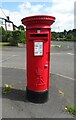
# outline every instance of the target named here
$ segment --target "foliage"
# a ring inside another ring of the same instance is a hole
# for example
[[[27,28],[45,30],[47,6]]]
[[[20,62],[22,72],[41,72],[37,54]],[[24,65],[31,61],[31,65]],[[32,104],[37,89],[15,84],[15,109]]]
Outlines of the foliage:
[[[9,94],[11,91],[12,86],[7,84],[5,84],[2,91],[3,94]]]
[[[64,48],[64,46],[60,45],[56,45],[53,47],[58,48]]]
[[[8,42],[9,40],[9,38],[12,37],[12,31],[7,31],[6,36]]]
[[[18,46],[18,41],[20,38],[20,31],[18,30],[12,31],[12,34],[10,34],[8,32],[8,37],[9,35],[8,40],[9,41],[11,46]]]
[[[21,43],[25,44],[25,32],[26,31],[22,30],[20,32],[20,40],[19,38],[18,42]]]
[[[11,32],[12,31],[5,31],[3,27],[0,27],[0,41],[5,42],[10,42],[12,46],[13,45],[19,46],[18,45],[18,43],[22,43],[25,44],[26,42],[26,37],[24,29],[24,26],[21,25],[19,26],[20,30],[15,30]],[[68,31],[64,30],[63,32],[52,32],[52,36],[51,36],[53,41],[76,41],[76,29],[72,29],[74,30],[70,30]]]
[[[21,30],[24,30],[24,26],[22,25],[21,24],[18,28]]]
[[[6,32],[2,26],[0,28],[0,34],[5,35],[6,33]]]
[[[2,31],[3,27],[1,25],[0,30],[0,35],[2,35]]]
[[[74,29],[72,30],[67,31],[65,30],[62,32],[52,32],[52,40],[55,41],[53,40],[58,41],[76,41],[76,29]]]
[[[57,40],[57,33],[56,32],[52,32],[52,40]]]
[[[76,116],[76,107],[68,106],[66,106],[65,109],[66,110],[70,113]]]
[[[6,33],[7,33],[1,25],[0,30],[0,41],[4,42],[8,42],[7,41]]]
[[[10,43],[8,42],[0,42],[0,46],[10,46]]]
[[[10,36],[9,38],[10,46],[18,46],[17,40],[14,39],[13,36]]]
[[[23,30],[15,30],[12,32],[12,36],[9,37],[10,44],[13,46],[18,46],[18,43],[25,43],[25,31]]]
[[[76,29],[73,29],[73,38],[75,42],[76,40]]]
[[[9,31],[5,31],[3,27],[0,27],[0,42],[10,42],[10,45],[14,46],[18,46],[18,43],[22,43],[25,44],[25,31],[23,30],[19,30]],[[22,27],[22,29],[23,29],[23,28]]]

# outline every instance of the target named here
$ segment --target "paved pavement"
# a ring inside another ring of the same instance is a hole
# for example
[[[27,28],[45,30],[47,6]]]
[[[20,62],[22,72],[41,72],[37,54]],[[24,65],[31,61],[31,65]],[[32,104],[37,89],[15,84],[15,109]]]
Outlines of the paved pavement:
[[[52,76],[53,78],[51,80],[51,86],[49,95],[49,99],[47,103],[43,104],[35,104],[27,101],[25,95],[26,97],[25,93],[26,95],[25,88],[26,82],[25,78],[26,74],[25,72],[27,71],[21,69],[7,68],[3,68],[3,84],[8,83],[6,84],[10,84],[14,87],[13,88],[10,94],[6,95],[3,95],[3,99],[2,103],[3,101],[2,108],[3,108],[2,113],[3,117],[7,118],[11,117],[12,118],[56,118],[54,117],[63,118],[69,118],[73,117],[69,115],[64,109],[64,107],[68,104],[64,96],[64,95],[59,94],[58,88],[55,86],[54,81],[54,76]]]
[[[51,72],[57,74],[61,74],[65,76],[67,76],[73,78],[74,78],[74,50],[73,46],[74,47],[73,43],[68,44],[68,43],[63,44],[63,42],[61,43],[57,42],[59,43],[56,43],[52,42],[52,45],[58,44],[58,45],[60,44],[65,46],[65,48],[59,48],[61,49],[53,47],[51,49],[51,62],[50,66]],[[7,48],[9,47],[3,47],[2,50],[2,61],[0,63],[2,62],[2,66],[5,67],[9,67],[13,68],[17,67],[15,68],[25,69],[26,67],[26,58],[25,60],[26,53],[25,48],[21,48],[11,47]],[[69,49],[68,47],[69,45]]]
[[[2,104],[2,116],[6,118],[10,118],[8,117],[15,118],[60,118],[71,118],[72,116],[65,111],[64,108],[67,105],[74,105],[74,65],[74,47],[73,43],[65,43],[61,42],[57,43],[58,42],[52,42],[51,53],[51,76],[50,78],[51,82],[51,86],[49,95],[49,99],[47,103],[43,104],[35,104],[27,101],[25,96],[26,74],[26,61],[25,57],[26,53],[25,48],[9,47],[3,47],[2,50],[2,60],[0,60],[0,68],[2,62],[2,85],[6,84],[11,84],[13,87],[11,93],[7,95],[3,95]],[[59,44],[63,44],[64,46],[64,48],[56,48],[52,45],[56,45]],[[60,91],[64,94],[62,94],[58,91]],[[1,56],[1,52],[0,54]],[[9,113],[10,111],[10,115]]]

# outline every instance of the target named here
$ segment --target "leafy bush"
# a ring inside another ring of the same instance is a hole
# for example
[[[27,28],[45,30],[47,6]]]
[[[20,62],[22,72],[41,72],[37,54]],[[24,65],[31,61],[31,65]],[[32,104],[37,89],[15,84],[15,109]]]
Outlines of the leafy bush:
[[[7,38],[6,35],[7,33],[1,25],[0,30],[0,41],[5,42],[7,42]]]
[[[51,38],[53,41],[57,40],[57,33],[56,32],[52,32],[51,34]]]
[[[8,42],[9,42],[9,38],[12,37],[12,31],[7,31],[6,36]]]
[[[20,38],[18,42],[21,43],[25,44],[25,32],[26,31],[22,30],[20,32]]]
[[[76,41],[76,29],[73,29],[73,40]]]
[[[25,45],[25,31],[23,30],[15,30],[11,33],[13,34],[8,35],[9,37],[10,44],[14,46],[18,46],[18,43],[24,43]]]
[[[11,46],[18,46],[18,43],[20,39],[20,34],[21,34],[19,30],[13,30],[15,31],[9,32],[11,31],[7,32],[7,39],[10,43]]]
[[[18,28],[21,30],[24,30],[24,26],[22,25],[21,24]]]
[[[3,27],[1,25],[0,30],[0,35],[2,35],[2,29]]]
[[[10,38],[9,36],[9,41],[11,46],[18,46],[18,42],[11,36]]]
[[[22,43],[25,44],[25,31],[23,30],[15,30],[11,32],[12,31],[5,31],[3,27],[0,27],[0,41],[5,42],[10,42],[10,44],[14,46],[18,46],[18,43]]]

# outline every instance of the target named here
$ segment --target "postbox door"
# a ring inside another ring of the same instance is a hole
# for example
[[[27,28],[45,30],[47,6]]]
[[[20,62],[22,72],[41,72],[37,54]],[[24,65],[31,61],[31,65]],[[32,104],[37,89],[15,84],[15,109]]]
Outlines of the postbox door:
[[[34,82],[34,84],[37,90],[39,89],[40,90],[44,90],[48,89],[49,85],[49,63],[50,59],[49,55],[50,57],[49,52],[50,54],[49,50],[48,41],[43,41],[45,40],[41,41],[34,41],[34,56],[35,62],[34,60],[35,66],[35,70],[34,68],[35,72],[35,76],[33,77],[35,77]]]
[[[29,32],[28,30],[27,33],[27,41],[28,39],[27,44],[27,80],[28,78],[27,83],[27,85],[28,89],[37,91],[41,91],[49,89],[49,72],[50,68],[49,70],[50,58],[50,29],[47,34],[46,32],[43,34],[38,36],[38,35],[36,36],[34,32],[34,35]],[[31,36],[29,35],[31,34]]]
[[[49,42],[44,40],[35,40],[37,41],[33,41],[29,44],[28,45],[28,50],[29,48],[28,52],[30,52],[26,55],[28,56],[27,59],[29,60],[27,60],[29,64],[27,66],[27,70],[28,82],[27,84],[29,89],[38,91],[47,90],[49,87],[49,61],[50,61],[49,57],[50,59],[49,54],[49,50],[50,52],[49,47]]]

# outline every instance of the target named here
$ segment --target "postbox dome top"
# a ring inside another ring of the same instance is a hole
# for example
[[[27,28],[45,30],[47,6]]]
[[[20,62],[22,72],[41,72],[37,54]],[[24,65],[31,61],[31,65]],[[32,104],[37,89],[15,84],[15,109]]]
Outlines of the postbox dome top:
[[[53,24],[54,21],[55,23],[55,17],[46,15],[34,15],[36,16],[32,16],[26,17],[21,20],[24,25],[27,26],[32,25],[35,24],[33,25],[37,24],[41,24],[48,25],[49,26]]]

